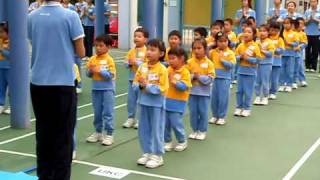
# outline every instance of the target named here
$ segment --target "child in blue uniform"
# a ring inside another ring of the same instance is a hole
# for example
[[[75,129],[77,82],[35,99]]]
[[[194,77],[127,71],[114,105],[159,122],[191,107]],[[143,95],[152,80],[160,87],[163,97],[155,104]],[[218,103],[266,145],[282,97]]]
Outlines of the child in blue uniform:
[[[182,151],[187,148],[187,142],[185,138],[185,131],[183,123],[183,115],[185,111],[185,107],[188,100],[191,87],[191,80],[190,73],[184,65],[187,58],[185,51],[181,48],[171,48],[168,53],[168,61],[169,65],[168,69],[169,81],[169,87],[168,91],[166,95],[166,107],[165,105],[166,113],[165,136],[165,151],[172,151],[173,149],[176,151]],[[178,142],[175,146],[172,142],[172,138],[171,133],[172,129],[176,136]]]
[[[229,101],[230,91],[231,80],[233,68],[236,62],[236,58],[234,53],[229,46],[229,40],[228,35],[220,32],[216,36],[216,43],[217,47],[211,51],[211,56],[212,60],[215,66],[216,77],[213,83],[212,90],[211,108],[213,116],[209,121],[210,124],[224,125],[226,122],[225,118],[227,113],[228,105]]]
[[[109,146],[113,144],[114,116],[115,89],[115,85],[116,71],[114,61],[112,57],[108,53],[109,49],[112,44],[112,38],[107,35],[102,35],[97,37],[95,41],[96,51],[96,55],[90,58],[87,64],[87,73],[88,77],[92,78],[92,102],[94,109],[94,123],[95,132],[86,139],[89,143],[101,142],[102,146],[103,145]]]
[[[191,126],[193,131],[189,136],[190,139],[205,140],[208,127],[208,114],[210,98],[211,90],[211,85],[215,76],[215,72],[213,62],[206,57],[207,44],[205,39],[195,39],[192,45],[192,51],[194,57],[188,60],[186,67],[187,67],[191,74],[192,83],[192,87],[189,99],[190,121]]]
[[[8,29],[6,24],[0,24],[0,114],[4,113],[5,114],[10,114],[10,108],[6,109],[5,108],[5,100],[8,88],[9,74],[10,65],[9,58],[10,54],[9,47],[9,42]]]
[[[134,39],[135,47],[133,48],[128,52],[127,57],[125,60],[125,65],[129,72],[127,73],[129,74],[128,81],[128,95],[127,104],[128,118],[124,124],[122,126],[125,128],[130,128],[134,127],[136,130],[138,127],[138,121],[136,118],[136,114],[138,94],[133,88],[132,84],[135,76],[136,72],[140,65],[146,62],[146,51],[147,49],[145,45],[149,36],[149,33],[143,28],[139,28],[135,30],[134,35]]]
[[[282,37],[280,37],[280,35],[281,25],[278,23],[271,23],[270,26],[270,38],[272,41],[275,47],[275,50],[272,63],[271,82],[269,99],[274,100],[278,97],[276,95],[279,87],[279,83],[281,70],[282,60],[282,56],[284,49],[284,42]]]
[[[166,49],[164,44],[161,40],[153,39],[148,42],[146,55],[148,60],[147,62],[142,64],[139,68],[134,79],[133,85],[135,90],[139,91],[138,103],[139,105],[139,127],[138,131],[140,143],[143,153],[142,157],[137,160],[137,164],[142,165],[148,168],[156,168],[164,164],[164,162],[162,157],[164,153],[164,137],[165,115],[165,95],[169,86],[167,68],[159,62],[164,58]]]

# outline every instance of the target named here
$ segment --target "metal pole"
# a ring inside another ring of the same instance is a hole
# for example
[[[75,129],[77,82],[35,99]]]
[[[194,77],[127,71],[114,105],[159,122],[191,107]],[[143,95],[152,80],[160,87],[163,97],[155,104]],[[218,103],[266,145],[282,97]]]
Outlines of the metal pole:
[[[224,9],[223,4],[223,0],[212,0],[211,3],[211,21],[214,22],[214,21],[223,19]]]
[[[257,25],[258,26],[264,23],[265,19],[265,4],[269,1],[257,0],[255,2],[256,17]]]
[[[95,28],[96,30],[95,35],[98,36],[104,34],[105,34],[105,24],[104,7],[104,0],[96,0],[95,2],[96,18],[96,28]]]
[[[144,19],[143,26],[148,30],[150,34],[150,38],[157,38],[162,39],[163,35],[163,6],[164,8],[163,0],[144,0],[143,3],[144,8],[143,11],[143,15]]]
[[[11,127],[16,128],[28,128],[30,125],[29,102],[30,96],[30,91],[29,84],[30,86],[29,71],[29,51],[27,39],[27,26],[28,6],[27,1],[15,0],[7,1],[7,7],[8,11],[7,15],[9,23],[10,50],[10,65],[11,65],[9,82],[10,94],[10,103],[12,108],[11,121]]]

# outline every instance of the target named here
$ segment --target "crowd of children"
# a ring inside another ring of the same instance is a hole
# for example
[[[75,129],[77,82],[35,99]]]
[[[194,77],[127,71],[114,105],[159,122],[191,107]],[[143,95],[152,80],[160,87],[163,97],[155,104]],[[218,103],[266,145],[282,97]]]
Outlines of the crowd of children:
[[[149,35],[145,29],[139,27],[134,33],[134,39],[135,47],[129,51],[124,64],[128,71],[128,118],[122,127],[127,128],[135,127],[138,131],[139,139],[143,154],[136,162],[149,168],[155,168],[164,164],[163,157],[165,151],[182,151],[187,148],[187,138],[197,140],[205,140],[208,129],[208,124],[225,125],[229,105],[230,89],[235,73],[237,77],[237,84],[235,116],[247,117],[251,115],[251,109],[252,103],[256,105],[269,105],[269,99],[275,100],[278,91],[290,92],[298,87],[296,83],[300,83],[303,87],[307,86],[305,79],[302,53],[307,44],[306,36],[304,32],[304,19],[284,18],[283,27],[278,22],[272,22],[256,27],[254,18],[250,17],[242,23],[242,31],[238,36],[232,31],[233,22],[230,18],[223,21],[219,20],[212,24],[209,37],[205,28],[201,27],[195,28],[191,52],[189,59],[181,44],[182,38],[180,32],[175,30],[169,33],[168,41],[169,47],[165,48],[164,42],[158,39],[152,39],[148,41]],[[96,132],[87,138],[87,142],[100,142],[104,145],[111,145],[113,141],[112,133],[114,117],[111,109],[113,105],[115,72],[113,60],[108,54],[109,43],[98,37],[96,41],[97,55],[92,57],[87,64],[88,70],[87,75],[93,79],[93,104],[95,111],[94,127]],[[187,104],[189,106],[191,133],[187,137],[184,126],[183,118]],[[176,138],[176,144],[172,137],[172,130]],[[209,119],[209,109],[211,110],[213,116]],[[256,98],[253,103],[254,93]]]

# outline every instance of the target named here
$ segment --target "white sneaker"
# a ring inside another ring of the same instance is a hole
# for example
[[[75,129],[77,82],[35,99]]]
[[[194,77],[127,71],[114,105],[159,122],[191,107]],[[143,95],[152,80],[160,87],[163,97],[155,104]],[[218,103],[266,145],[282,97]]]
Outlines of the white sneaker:
[[[113,144],[113,136],[111,135],[112,136],[108,135],[105,135],[103,138],[102,143],[101,144],[105,146],[109,146]]]
[[[215,117],[211,117],[213,118],[209,119],[209,123],[211,124],[215,124],[216,123],[218,119]]]
[[[305,72],[310,72],[310,69],[306,69]]]
[[[165,151],[169,152],[173,150],[174,148],[173,143],[171,142],[167,143],[166,142],[164,148],[165,150]]]
[[[145,165],[145,167],[149,168],[153,168],[151,169],[156,168],[162,166],[164,164],[162,156],[152,155],[151,155],[149,159]]]
[[[139,127],[139,122],[137,120],[136,123],[134,125],[134,129],[138,129]]]
[[[225,125],[226,123],[225,119],[217,119],[219,120],[215,123],[218,125]]]
[[[251,115],[251,111],[249,110],[243,110],[241,114],[242,117],[249,117]]]
[[[8,115],[11,114],[11,108],[9,107],[3,111],[3,113]]]
[[[236,108],[234,114],[234,116],[241,116],[242,112],[242,109]]]
[[[286,92],[291,93],[292,91],[292,87],[288,86],[285,88],[285,90]]]
[[[298,89],[298,87],[297,83],[293,83],[292,86],[293,89]]]
[[[183,143],[178,143],[174,149],[174,151],[179,152],[184,151],[187,147],[187,142],[186,141]]]
[[[269,98],[265,97],[263,99],[262,97],[261,104],[262,105],[268,105],[268,99]]]
[[[100,143],[103,139],[103,134],[102,133],[98,133],[96,132],[92,134],[85,140],[90,143],[95,143],[99,141]]]
[[[280,92],[284,92],[285,90],[285,86],[280,86],[278,90]]]
[[[306,81],[302,81],[301,84],[302,87],[307,87],[308,85]]]
[[[237,80],[233,80],[232,83],[233,84],[237,84]]]
[[[187,137],[190,139],[196,139],[197,133],[198,132],[193,132]]]
[[[0,106],[0,114],[2,114],[5,108],[3,107],[5,106]]]
[[[310,69],[310,72],[315,73],[316,71],[314,69]]]
[[[77,94],[81,94],[82,92],[82,88],[76,88],[76,92]]]
[[[137,160],[137,164],[140,165],[146,165],[146,164],[149,159],[150,155],[146,153],[147,154],[143,154],[142,157]]]
[[[200,140],[205,140],[206,138],[206,132],[198,132],[195,138],[195,139]]]
[[[262,105],[261,100],[261,98],[260,97],[256,97],[256,98],[253,104],[256,105]]]
[[[269,97],[269,99],[274,100],[278,99],[276,98],[278,97],[274,94],[270,94]]]
[[[72,160],[75,160],[76,158],[76,151],[73,151],[72,156]]]
[[[124,128],[132,128],[135,124],[135,120],[133,118],[129,118],[122,126]]]

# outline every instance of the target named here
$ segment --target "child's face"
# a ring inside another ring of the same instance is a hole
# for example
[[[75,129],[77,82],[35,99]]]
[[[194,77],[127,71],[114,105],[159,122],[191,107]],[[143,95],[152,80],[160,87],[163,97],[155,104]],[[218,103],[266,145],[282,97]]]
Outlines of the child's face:
[[[289,12],[292,12],[290,13],[295,12],[295,8],[296,8],[294,4],[295,3],[289,3],[287,8]]]
[[[147,40],[147,38],[145,38],[143,33],[141,32],[135,32],[134,35],[134,42],[137,47],[141,47],[144,46]]]
[[[206,51],[204,47],[201,43],[202,42],[195,42],[193,46],[192,51],[195,55],[197,59],[201,59],[201,58],[205,57]]]
[[[305,25],[304,21],[300,20],[299,21],[299,29],[297,30],[302,31],[303,31],[305,27]]]
[[[281,4],[281,0],[274,0],[274,4],[277,5]]]
[[[251,26],[256,27],[256,22],[252,19],[249,20],[249,22],[253,25]]]
[[[292,25],[289,20],[285,20],[283,23],[284,29],[289,30],[292,28]]]
[[[169,46],[172,48],[179,47],[181,43],[181,41],[179,37],[174,35],[172,36],[170,36],[169,39]]]
[[[0,28],[0,38],[3,39],[7,39],[8,38],[8,34],[6,32],[3,28]]]
[[[95,41],[96,54],[98,55],[102,55],[106,53],[108,53],[108,51],[110,47],[111,46],[107,46],[104,42],[101,42],[97,41],[96,43]]]
[[[211,29],[211,36],[214,37],[215,37],[218,32],[222,31],[223,30],[219,27],[221,26],[213,26]]]
[[[154,63],[159,61],[160,57],[162,57],[164,53],[160,51],[161,50],[157,47],[152,46],[148,46],[147,49],[146,56],[148,60],[148,62]]]
[[[242,24],[242,26],[241,26],[243,33],[244,31],[248,26],[247,24]]]
[[[217,45],[220,50],[223,50],[227,48],[228,46],[228,39],[224,38],[222,38],[217,41]]]
[[[174,69],[178,69],[182,65],[184,61],[184,57],[179,57],[175,55],[169,55],[169,59],[168,62],[170,66]]]
[[[226,32],[230,32],[232,29],[232,25],[227,21],[225,21],[224,24],[224,31]]]
[[[194,32],[194,39],[198,39],[202,38],[200,33],[198,32]]]
[[[265,39],[268,38],[269,33],[267,29],[265,28],[261,28],[259,29],[260,37],[261,39]]]
[[[280,30],[279,29],[271,28],[270,27],[270,32],[269,32],[271,36],[275,36],[279,35]]]
[[[249,42],[253,40],[253,32],[252,28],[247,27],[246,29],[245,27],[243,39],[245,42]]]

